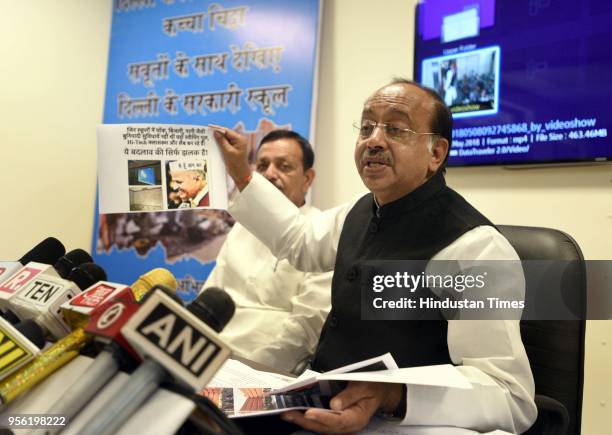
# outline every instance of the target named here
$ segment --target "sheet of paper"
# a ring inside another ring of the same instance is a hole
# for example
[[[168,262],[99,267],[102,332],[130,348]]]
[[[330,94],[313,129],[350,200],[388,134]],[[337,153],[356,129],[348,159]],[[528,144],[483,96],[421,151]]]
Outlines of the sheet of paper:
[[[423,366],[371,372],[332,373],[328,372],[317,376],[317,381],[328,380],[359,381],[373,382],[394,383],[418,385],[427,385],[467,389],[471,389],[472,387],[468,380],[453,366],[449,364],[445,365]]]
[[[187,208],[204,208],[227,209],[227,193],[226,172],[221,154],[209,128],[202,126],[162,124],[106,124],[98,127],[98,174],[99,210],[101,214],[114,213],[160,211],[169,211]]]
[[[314,371],[310,369],[306,369],[301,375],[297,377],[294,381],[299,381],[315,377],[321,373]]]
[[[372,358],[355,363],[332,370],[324,373],[331,374],[337,373],[360,372],[390,369],[396,369],[398,368],[397,364],[390,353],[387,353],[380,356]]]
[[[321,374],[313,371],[306,371],[297,381],[293,378],[256,370],[239,361],[229,359],[201,394],[207,397],[231,418],[237,418],[276,414],[289,410],[315,408],[329,410],[329,401],[340,389],[344,388],[344,384],[332,381],[348,381],[355,380],[364,381],[428,385],[461,388],[471,388],[470,382],[452,365],[429,366],[399,369],[390,354],[384,355]],[[372,368],[386,368],[388,369],[370,371]],[[347,373],[342,370],[354,370]]]
[[[349,372],[365,372],[388,369],[397,369],[398,367],[390,352],[386,354],[335,369],[325,373],[330,375]],[[291,390],[295,390],[309,386],[317,382],[318,376],[315,371],[312,377],[300,376],[297,381],[278,389],[273,390],[270,394],[280,394]]]
[[[295,381],[295,378],[289,377],[274,373],[256,370],[241,362],[229,358],[208,384],[208,387],[212,387],[233,388],[233,387],[246,388],[250,387],[257,388],[281,388]]]

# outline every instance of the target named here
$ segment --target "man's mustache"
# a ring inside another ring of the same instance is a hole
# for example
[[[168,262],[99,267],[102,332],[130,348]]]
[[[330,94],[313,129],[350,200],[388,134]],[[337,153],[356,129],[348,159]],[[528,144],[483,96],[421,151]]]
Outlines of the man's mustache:
[[[389,165],[393,165],[393,158],[391,154],[388,150],[384,150],[380,148],[366,148],[362,154],[361,158],[361,162],[363,163],[374,160],[378,162],[383,163]]]

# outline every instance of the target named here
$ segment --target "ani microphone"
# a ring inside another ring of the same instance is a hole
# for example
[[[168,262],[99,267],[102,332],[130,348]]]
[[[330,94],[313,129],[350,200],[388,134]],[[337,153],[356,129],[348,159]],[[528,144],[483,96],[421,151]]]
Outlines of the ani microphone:
[[[130,344],[145,360],[131,376],[118,395],[112,398],[102,405],[100,411],[85,424],[89,435],[114,434],[141,405],[158,389],[160,384],[169,376],[194,391],[200,391],[214,375],[231,354],[230,347],[221,340],[215,331],[205,324],[197,315],[203,315],[219,332],[233,315],[235,308],[233,301],[222,289],[205,290],[194,304],[190,305],[189,310],[184,308],[162,292],[157,291],[150,296],[139,310],[122,329],[123,334]],[[211,303],[206,302],[207,297],[212,299]]]
[[[55,404],[47,413],[51,414],[62,414],[70,421],[112,378],[120,369],[141,360],[137,353],[131,348],[121,333],[121,329],[138,310],[141,306],[130,289],[126,288],[111,299],[94,310],[86,327],[86,332],[92,335],[94,344],[101,344],[103,348],[79,379],[57,400]],[[173,295],[173,290],[157,285],[151,289],[151,293],[159,288]],[[46,431],[47,435],[58,431]]]

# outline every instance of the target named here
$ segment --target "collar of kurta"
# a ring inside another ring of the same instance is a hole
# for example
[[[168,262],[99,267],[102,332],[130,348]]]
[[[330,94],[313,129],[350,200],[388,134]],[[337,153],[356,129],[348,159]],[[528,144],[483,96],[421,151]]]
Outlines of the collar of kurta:
[[[200,202],[208,192],[208,190],[207,186],[204,186],[198,193],[195,198],[194,198],[190,200],[191,206],[192,208],[199,207]]]
[[[382,218],[395,216],[403,214],[416,208],[423,202],[437,194],[442,188],[446,186],[444,175],[441,170],[416,189],[404,196],[392,202],[379,207],[376,202],[372,194],[372,211],[375,216]]]

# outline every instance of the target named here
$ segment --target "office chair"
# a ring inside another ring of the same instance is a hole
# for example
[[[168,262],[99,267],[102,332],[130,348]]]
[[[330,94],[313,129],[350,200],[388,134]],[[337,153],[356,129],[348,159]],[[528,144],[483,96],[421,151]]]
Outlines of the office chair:
[[[573,299],[582,315],[580,320],[521,320],[520,325],[522,337],[534,376],[536,393],[535,400],[538,410],[538,417],[532,428],[527,431],[527,435],[580,435],[583,388],[584,365],[586,296],[586,273],[584,260],[581,250],[573,238],[564,232],[547,228],[512,226],[501,225],[497,227],[516,250],[521,260],[576,260],[578,267],[572,269],[571,273],[564,273],[562,285],[575,291]],[[527,276],[526,291],[530,291],[530,282]]]

